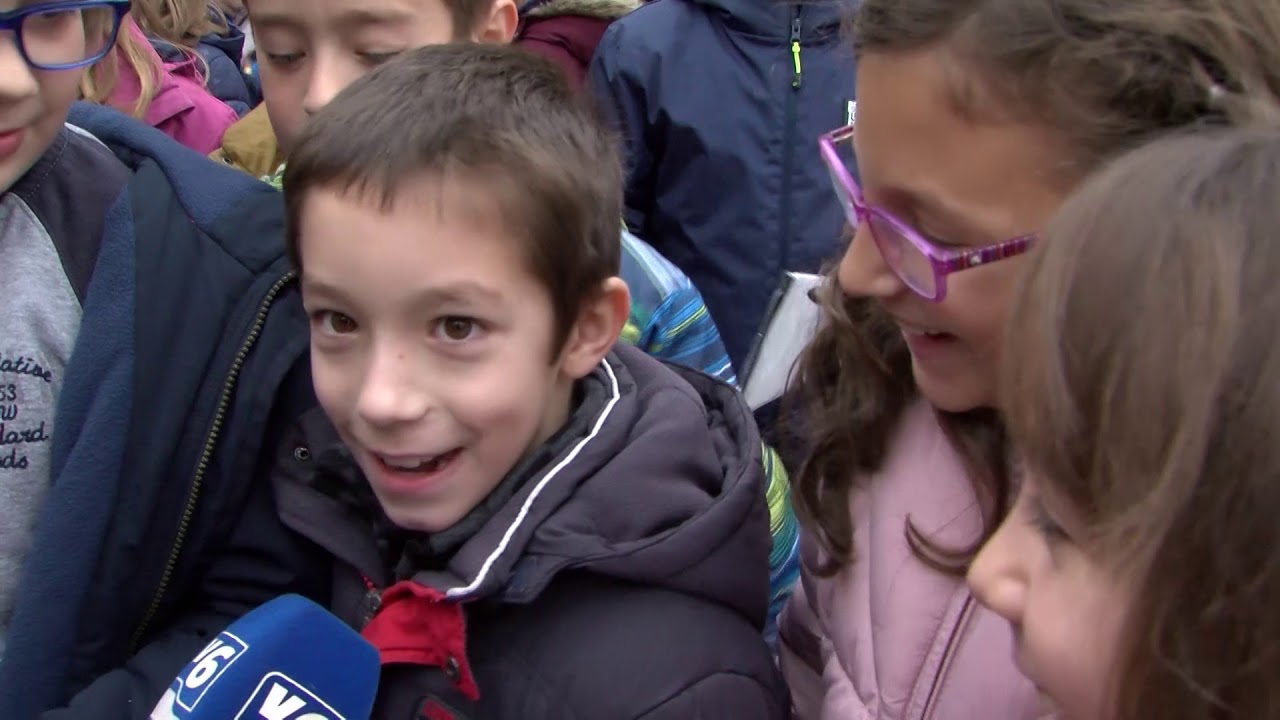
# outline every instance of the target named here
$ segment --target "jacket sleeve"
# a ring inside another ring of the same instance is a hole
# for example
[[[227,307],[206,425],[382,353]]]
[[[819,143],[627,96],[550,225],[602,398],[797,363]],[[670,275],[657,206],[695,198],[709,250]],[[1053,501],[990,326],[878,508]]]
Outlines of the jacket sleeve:
[[[654,129],[649,126],[647,89],[641,79],[645,73],[643,59],[636,57],[627,41],[625,19],[613,23],[601,39],[589,70],[588,83],[606,117],[623,140],[625,172],[625,222],[632,232],[646,239],[661,251],[661,239],[646,231],[654,199],[655,160],[650,141]]]
[[[770,517],[770,529],[773,541],[770,558],[770,588],[771,596],[765,636],[771,647],[776,645],[777,626],[780,614],[791,597],[800,572],[799,539],[799,526],[790,500],[791,492],[789,476],[776,450],[765,444],[763,450],[763,460],[767,484],[766,493]]]
[[[226,543],[220,547],[191,596],[197,599],[188,612],[173,622],[120,668],[103,675],[73,697],[65,707],[44,712],[40,720],[144,720],[181,670],[214,636],[245,613],[282,594],[297,593],[316,599],[323,598],[329,586],[328,566],[319,555],[279,522],[270,483],[264,480],[254,483],[237,522]]]
[[[699,680],[679,694],[638,717],[637,720],[785,720],[792,716],[784,694],[780,694],[762,685],[752,678],[732,673],[718,673]]]
[[[693,368],[731,384],[738,382],[718,329],[707,309],[703,297],[691,284],[687,284],[666,296],[650,317],[648,327],[641,333],[644,343],[640,348],[650,355],[683,366]]]

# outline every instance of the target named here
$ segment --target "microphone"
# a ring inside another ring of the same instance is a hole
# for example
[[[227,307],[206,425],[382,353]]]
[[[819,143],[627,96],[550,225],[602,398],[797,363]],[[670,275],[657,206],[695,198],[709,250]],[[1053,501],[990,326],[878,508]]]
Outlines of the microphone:
[[[320,606],[298,595],[285,595],[258,607],[227,628],[191,661],[166,692],[150,716],[152,720],[368,720],[376,697],[380,670],[379,653],[370,643]]]

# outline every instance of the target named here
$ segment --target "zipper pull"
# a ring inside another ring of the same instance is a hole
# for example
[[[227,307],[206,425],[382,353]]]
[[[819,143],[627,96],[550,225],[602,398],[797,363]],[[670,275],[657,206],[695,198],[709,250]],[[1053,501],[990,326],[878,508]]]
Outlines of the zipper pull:
[[[793,62],[793,74],[792,85],[793,89],[799,89],[802,84],[801,47],[800,39],[801,35],[801,19],[798,9],[791,25],[791,47]]]
[[[381,590],[366,576],[362,575],[362,579],[366,587],[366,591],[360,603],[360,608],[361,630],[369,624],[377,613],[381,608],[382,602]]]

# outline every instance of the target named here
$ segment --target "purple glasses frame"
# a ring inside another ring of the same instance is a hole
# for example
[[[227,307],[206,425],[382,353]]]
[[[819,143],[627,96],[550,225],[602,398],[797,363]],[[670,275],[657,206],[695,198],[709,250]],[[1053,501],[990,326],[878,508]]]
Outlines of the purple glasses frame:
[[[887,212],[865,202],[861,190],[837,152],[838,144],[852,141],[855,126],[851,123],[821,136],[819,140],[820,153],[829,170],[835,191],[850,225],[855,228],[863,221],[868,221],[872,237],[890,269],[915,293],[931,301],[941,302],[946,296],[946,275],[1024,254],[1035,240],[1035,233],[1024,234],[989,246],[963,250],[939,248],[910,227]],[[872,217],[890,227],[927,259],[932,270],[933,289],[920,287],[889,259],[892,255],[885,246],[886,239],[876,232]]]

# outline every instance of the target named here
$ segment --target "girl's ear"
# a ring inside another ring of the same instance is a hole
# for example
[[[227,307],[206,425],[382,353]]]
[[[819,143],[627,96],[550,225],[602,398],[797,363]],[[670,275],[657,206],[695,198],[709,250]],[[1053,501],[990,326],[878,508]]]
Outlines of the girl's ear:
[[[613,347],[622,331],[630,312],[630,296],[628,287],[621,278],[611,277],[603,283],[599,292],[585,303],[569,333],[560,355],[560,366],[563,373],[571,379],[579,379],[589,374]]]

